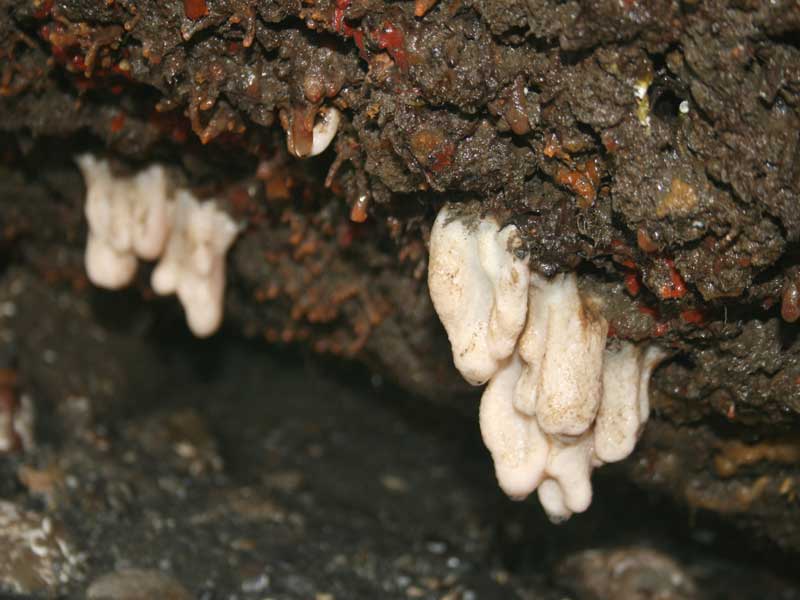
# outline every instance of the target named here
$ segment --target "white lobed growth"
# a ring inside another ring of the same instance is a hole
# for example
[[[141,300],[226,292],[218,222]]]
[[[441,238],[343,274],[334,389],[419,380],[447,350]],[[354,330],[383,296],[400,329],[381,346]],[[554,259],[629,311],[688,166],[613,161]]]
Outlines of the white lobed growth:
[[[153,165],[138,173],[132,178],[133,188],[133,213],[132,240],[134,251],[139,258],[146,260],[155,260],[163,251],[170,232],[172,217],[172,204],[169,200],[170,190],[167,174],[161,165]]]
[[[523,366],[518,354],[514,353],[502,366],[491,380],[482,397],[480,405],[480,425],[482,437],[493,458],[497,479],[504,492],[511,498],[521,500],[528,496],[540,483],[544,474],[550,447],[549,441],[540,428],[536,419],[519,412],[509,400],[513,395],[521,374]]]
[[[181,190],[176,195],[173,225],[173,231],[162,257],[152,275],[151,285],[160,296],[176,293],[184,308],[190,329],[197,337],[205,337],[216,331],[222,321],[225,280],[225,256],[239,231],[233,221],[212,202],[199,203],[189,191]]]
[[[617,350],[608,349],[605,353],[605,367],[603,375],[603,396],[595,427],[595,452],[598,458],[604,462],[615,462],[627,457],[631,452],[649,416],[649,399],[648,390],[650,377],[653,370],[665,356],[665,352],[657,346],[643,347],[624,342]]]
[[[134,276],[137,266],[137,261],[132,245],[131,227],[132,221],[132,183],[128,180],[120,181],[112,176],[108,162],[99,160],[90,155],[82,155],[76,159],[83,174],[87,189],[85,212],[89,225],[85,262],[88,277],[96,285],[110,289],[119,289],[130,283]]]
[[[501,228],[493,218],[464,217],[455,207],[447,205],[439,213],[431,233],[428,282],[432,300],[451,342],[455,365],[468,382],[475,385],[490,381],[481,399],[480,423],[483,439],[492,456],[499,485],[512,499],[523,499],[537,489],[540,501],[551,520],[560,521],[587,509],[592,500],[591,473],[595,466],[624,459],[631,453],[649,414],[648,384],[652,371],[665,356],[661,349],[623,342],[606,349],[608,323],[581,297],[574,274],[559,275],[549,280],[529,271],[526,261],[517,256],[521,243],[515,226]]]
[[[518,337],[525,323],[530,273],[525,260],[508,251],[520,245],[515,226],[509,226],[501,229],[493,219],[482,219],[471,222],[459,218],[447,205],[439,213],[432,229],[428,281],[432,301],[450,339],[456,366],[467,381],[474,385],[485,383],[499,368],[501,362],[512,354]]]
[[[530,289],[529,316],[517,348],[526,365],[514,394],[514,405],[519,411],[529,415],[536,415],[543,430],[552,435],[580,435],[591,426],[598,408],[602,391],[601,372],[608,325],[602,317],[593,314],[584,304],[578,292],[576,276],[569,274],[556,276],[550,280],[534,275]]]
[[[85,260],[89,279],[96,285],[110,289],[118,289],[130,283],[137,269],[137,257],[149,260],[157,258],[163,250],[170,229],[170,207],[167,177],[162,166],[154,165],[131,177],[118,177],[113,175],[107,161],[85,154],[76,159],[84,177],[87,189],[85,211],[89,225],[89,231]]]
[[[85,260],[88,277],[95,285],[109,289],[118,289],[130,283],[135,275],[139,258],[146,260],[161,259],[153,273],[152,284],[155,291],[162,295],[176,293],[186,312],[188,325],[194,334],[200,337],[208,336],[218,328],[222,318],[225,281],[225,256],[238,232],[235,223],[211,201],[199,202],[188,190],[174,190],[164,168],[155,164],[129,177],[114,176],[107,161],[86,154],[78,157],[77,162],[84,176],[87,192],[85,211],[89,225]]]

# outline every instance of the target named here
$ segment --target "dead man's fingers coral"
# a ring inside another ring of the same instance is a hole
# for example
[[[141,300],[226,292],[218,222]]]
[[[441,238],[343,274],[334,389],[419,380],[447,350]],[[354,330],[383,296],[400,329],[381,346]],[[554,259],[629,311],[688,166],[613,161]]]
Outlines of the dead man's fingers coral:
[[[528,321],[519,341],[520,356],[527,363],[515,394],[515,406],[529,414],[536,414],[540,425],[545,432],[554,435],[580,435],[588,429],[594,421],[601,400],[603,355],[608,327],[606,321],[587,307],[579,294],[574,273],[558,275],[549,280],[537,277],[531,287],[530,308]]]
[[[525,321],[529,272],[526,261],[507,251],[510,244],[515,244],[516,230],[512,225],[501,230],[495,219],[465,220],[445,206],[438,214],[431,233],[428,283],[432,301],[449,337],[456,367],[468,382],[474,385],[483,384],[498,370],[500,363],[512,353]]]
[[[496,477],[501,488],[510,498],[523,499],[533,492],[541,482],[549,452],[549,442],[540,429],[536,418],[519,411],[514,407],[512,400],[514,388],[520,376],[523,364],[516,352],[505,361],[498,372],[494,375],[482,396],[480,406],[480,425],[483,441],[491,453],[495,468]]]
[[[589,301],[581,295],[575,273],[561,274],[549,279],[530,272],[516,226],[501,228],[495,218],[481,215],[479,206],[444,205],[437,216],[431,234],[428,282],[433,305],[445,328],[452,347],[455,366],[469,383],[476,385],[490,381],[481,399],[480,424],[483,439],[492,456],[499,485],[512,499],[523,499],[538,488],[540,501],[551,520],[560,521],[587,509],[592,500],[591,473],[594,467],[625,458],[632,450],[649,415],[649,379],[653,370],[666,354],[657,347],[622,342],[606,350],[608,324],[594,300]]]
[[[85,211],[89,227],[85,256],[87,274],[94,284],[109,289],[118,289],[132,282],[137,268],[137,258],[159,261],[152,274],[151,285],[159,295],[177,294],[185,310],[189,327],[196,336],[205,337],[218,329],[222,319],[225,282],[225,255],[239,233],[235,222],[212,201],[199,202],[187,189],[175,189],[162,165],[153,165],[129,177],[113,175],[108,161],[86,154],[78,157],[77,162],[84,176],[87,192]]]

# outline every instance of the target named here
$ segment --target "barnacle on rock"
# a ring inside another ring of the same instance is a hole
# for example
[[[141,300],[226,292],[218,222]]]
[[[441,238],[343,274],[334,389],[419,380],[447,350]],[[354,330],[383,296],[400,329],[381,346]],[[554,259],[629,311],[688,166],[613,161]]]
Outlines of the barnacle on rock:
[[[307,107],[294,109],[290,111],[282,110],[280,114],[281,123],[287,134],[287,147],[290,153],[298,158],[305,158],[321,154],[330,144],[337,133],[342,114],[335,107],[323,107],[319,109],[312,105]]]

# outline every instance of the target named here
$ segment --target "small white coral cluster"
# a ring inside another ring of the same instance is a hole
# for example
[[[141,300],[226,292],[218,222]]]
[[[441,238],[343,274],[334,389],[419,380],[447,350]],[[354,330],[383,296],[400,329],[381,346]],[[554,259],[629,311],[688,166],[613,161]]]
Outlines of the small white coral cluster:
[[[107,161],[86,154],[78,157],[77,162],[83,174],[87,189],[85,211],[89,225],[85,261],[88,278],[97,286],[109,289],[119,289],[130,283],[135,275],[139,259],[159,261],[152,275],[152,288],[160,295],[176,294],[184,307],[189,327],[197,337],[205,337],[217,330],[222,319],[225,279],[225,255],[237,236],[238,228],[231,218],[211,201],[200,202],[186,189],[174,189],[162,165],[153,165],[129,177],[114,176]]]
[[[457,207],[447,204],[438,215],[431,234],[428,283],[432,301],[451,342],[455,365],[467,381],[476,386],[489,381],[481,401],[480,420],[482,436],[493,457],[497,478],[502,489],[513,499],[522,499],[538,488],[540,501],[550,518],[556,522],[588,508],[592,494],[590,475],[594,467],[623,459],[631,453],[649,413],[648,387],[650,374],[665,354],[655,346],[643,347],[624,342],[613,348],[606,348],[608,322],[580,295],[575,274],[559,275],[549,280],[529,271],[515,226],[500,227],[494,219],[459,214]]]

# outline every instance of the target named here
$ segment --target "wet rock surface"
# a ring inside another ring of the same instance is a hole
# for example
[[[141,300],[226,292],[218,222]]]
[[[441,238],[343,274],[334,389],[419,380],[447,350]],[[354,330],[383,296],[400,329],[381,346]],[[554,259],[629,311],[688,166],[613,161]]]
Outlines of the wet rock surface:
[[[2,320],[2,333],[47,331],[70,321],[66,334],[48,339],[47,350],[65,358],[74,347],[92,364],[79,371],[53,370],[33,341],[20,338],[17,345],[22,385],[33,394],[37,408],[36,449],[0,456],[0,496],[16,517],[2,530],[1,589],[40,597],[93,598],[449,598],[502,598],[541,599],[618,597],[727,598],[800,598],[793,560],[762,538],[755,544],[702,510],[692,516],[626,483],[623,471],[616,467],[598,477],[595,503],[586,514],[561,526],[551,525],[536,502],[512,503],[498,489],[472,417],[447,407],[438,408],[385,384],[377,373],[340,363],[326,365],[298,356],[276,355],[259,346],[224,337],[198,345],[177,327],[163,339],[146,340],[117,326],[99,326],[79,294],[47,295],[48,285],[12,268],[1,279],[4,293],[14,288],[15,316]],[[791,449],[781,446],[755,454],[736,447],[725,448],[724,473],[751,468],[759,459],[791,460]],[[26,556],[25,569],[2,570],[19,556]],[[727,496],[711,489],[703,492],[720,502]]]

